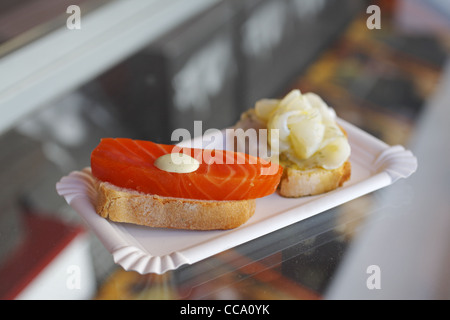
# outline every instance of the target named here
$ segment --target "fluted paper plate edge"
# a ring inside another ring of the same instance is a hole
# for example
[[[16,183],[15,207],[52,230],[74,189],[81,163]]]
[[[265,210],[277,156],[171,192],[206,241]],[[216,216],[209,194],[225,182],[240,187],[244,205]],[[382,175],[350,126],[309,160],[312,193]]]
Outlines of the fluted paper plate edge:
[[[154,273],[161,274],[167,271],[176,269],[182,265],[191,263],[182,253],[175,252],[162,256],[153,256],[145,252],[139,248],[128,243],[119,236],[112,226],[113,222],[110,222],[96,214],[94,210],[93,203],[96,196],[96,190],[94,184],[94,178],[92,177],[90,168],[85,168],[80,171],[73,171],[68,175],[63,177],[56,185],[57,193],[64,198],[69,205],[79,214],[90,228],[94,229],[95,233],[113,257],[114,261],[127,271],[135,271],[141,274]]]
[[[374,166],[378,172],[384,171],[388,173],[393,183],[402,178],[407,178],[411,175],[417,170],[418,164],[417,158],[413,154],[410,150],[405,149],[402,145],[395,145],[384,150],[380,153],[374,162]]]

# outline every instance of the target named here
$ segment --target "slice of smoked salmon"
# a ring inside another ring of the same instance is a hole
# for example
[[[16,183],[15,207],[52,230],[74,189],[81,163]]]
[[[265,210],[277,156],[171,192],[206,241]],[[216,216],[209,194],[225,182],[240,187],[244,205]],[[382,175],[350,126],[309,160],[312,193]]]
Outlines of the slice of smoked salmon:
[[[93,151],[91,155],[91,164],[92,174],[99,180],[110,183],[116,186],[133,190],[144,193],[170,197],[206,200],[240,200],[260,198],[272,194],[279,184],[283,167],[246,154],[220,150],[208,150],[185,148],[181,151],[179,146],[158,144],[148,141],[119,138],[104,138]],[[160,170],[154,165],[154,161],[161,156],[173,152],[182,152],[191,156],[201,163],[196,171],[188,173],[177,173]]]

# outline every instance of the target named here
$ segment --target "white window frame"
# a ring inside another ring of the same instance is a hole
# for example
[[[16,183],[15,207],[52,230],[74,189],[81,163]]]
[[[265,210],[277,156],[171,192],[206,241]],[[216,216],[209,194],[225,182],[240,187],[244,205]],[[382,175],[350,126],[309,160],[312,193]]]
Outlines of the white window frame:
[[[81,30],[70,30],[65,26],[19,49],[0,59],[0,134],[12,128],[25,116],[30,114],[50,101],[77,88],[142,49],[167,31],[205,9],[221,0],[117,0],[107,4],[86,15],[81,14]]]

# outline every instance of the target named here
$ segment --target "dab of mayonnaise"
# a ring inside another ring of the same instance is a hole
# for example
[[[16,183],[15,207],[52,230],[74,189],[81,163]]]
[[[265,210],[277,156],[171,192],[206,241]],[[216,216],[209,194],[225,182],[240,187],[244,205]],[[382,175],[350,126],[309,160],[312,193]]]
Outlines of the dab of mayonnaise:
[[[160,157],[155,160],[154,165],[161,170],[168,172],[181,173],[188,173],[196,171],[200,165],[199,161],[183,153],[169,153],[171,154],[166,154]]]

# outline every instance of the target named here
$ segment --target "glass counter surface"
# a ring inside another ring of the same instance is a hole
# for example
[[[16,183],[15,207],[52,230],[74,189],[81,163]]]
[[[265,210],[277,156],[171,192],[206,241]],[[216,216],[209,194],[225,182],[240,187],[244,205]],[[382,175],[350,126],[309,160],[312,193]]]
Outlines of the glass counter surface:
[[[257,299],[320,299],[325,291],[346,249],[358,227],[364,219],[360,212],[343,206],[325,212],[201,261],[192,265],[186,265],[162,275],[151,274],[141,275],[135,272],[124,271],[120,268],[108,277],[98,292],[97,299],[215,299]],[[354,200],[361,203],[368,200],[361,199]]]

